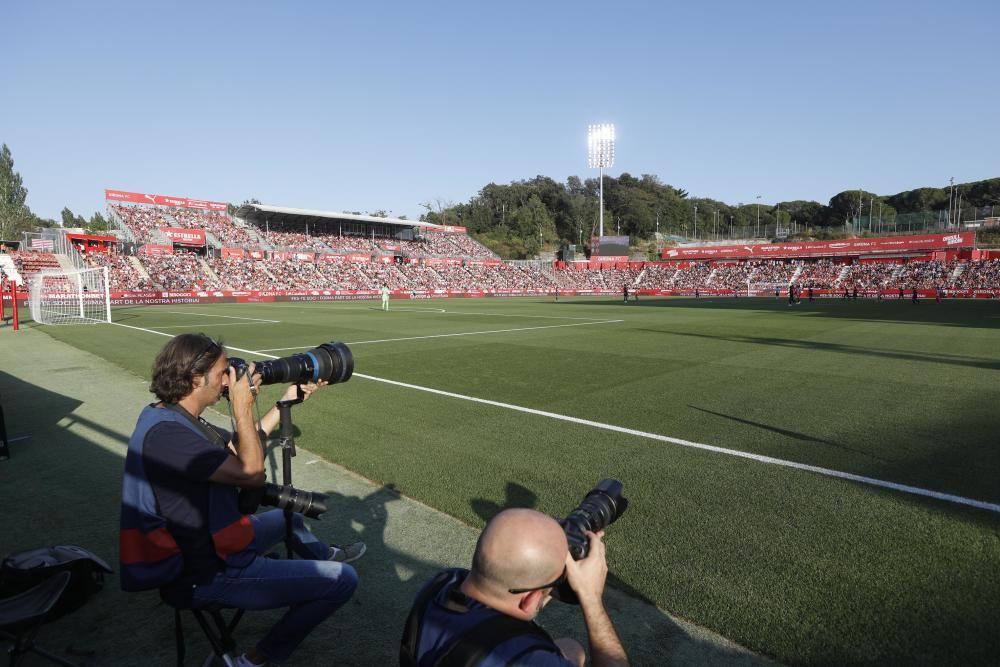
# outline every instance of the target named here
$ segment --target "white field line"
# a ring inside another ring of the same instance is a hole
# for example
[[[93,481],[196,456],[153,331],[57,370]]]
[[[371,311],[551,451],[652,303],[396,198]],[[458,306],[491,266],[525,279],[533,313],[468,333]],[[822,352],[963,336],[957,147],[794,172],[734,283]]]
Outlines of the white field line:
[[[208,327],[235,326],[246,326],[250,323],[241,322],[231,323],[200,322],[195,324],[160,326],[159,329],[180,329],[178,328],[194,329]],[[276,321],[257,321],[256,324],[277,324],[282,322]]]
[[[945,502],[968,506],[1000,514],[1000,504],[987,502],[899,483],[741,451],[681,439],[672,437],[535,409],[446,391],[363,374],[355,373],[355,377],[456,399],[468,401],[595,428],[730,456],[802,471],[913,495],[930,498]],[[113,323],[117,325],[171,338],[171,334],[133,326]],[[227,346],[230,349],[252,355],[259,354],[273,358],[278,357],[257,351]]]
[[[158,311],[162,312],[174,314],[179,314],[203,317],[212,317],[230,319],[244,320],[260,322],[275,323],[280,323],[279,320],[262,319],[258,318],[244,317],[220,315],[215,314],[197,313],[182,311]]]
[[[552,325],[496,330],[465,332],[420,336],[347,342],[346,345],[358,345],[376,343],[417,340],[450,337],[467,336],[536,330],[594,325],[623,322],[625,320],[606,320],[568,324]],[[308,349],[312,346],[305,346],[289,347],[262,349],[257,352],[267,352]]]

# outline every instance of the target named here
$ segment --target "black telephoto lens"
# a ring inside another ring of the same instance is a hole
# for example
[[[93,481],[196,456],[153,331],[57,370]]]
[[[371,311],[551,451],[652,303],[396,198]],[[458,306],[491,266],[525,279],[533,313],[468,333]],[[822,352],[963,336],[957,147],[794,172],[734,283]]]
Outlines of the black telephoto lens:
[[[262,384],[291,383],[299,384],[324,380],[331,384],[346,382],[353,373],[353,356],[350,350],[344,343],[336,342],[323,343],[310,351],[272,360],[256,362],[256,371],[261,374]]]

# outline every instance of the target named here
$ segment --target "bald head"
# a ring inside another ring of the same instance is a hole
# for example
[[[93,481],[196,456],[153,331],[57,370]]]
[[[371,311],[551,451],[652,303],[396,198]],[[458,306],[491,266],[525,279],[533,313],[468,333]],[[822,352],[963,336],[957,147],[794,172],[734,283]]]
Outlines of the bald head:
[[[499,596],[508,595],[508,589],[541,586],[556,579],[563,570],[568,549],[566,538],[563,530],[556,520],[537,511],[525,509],[509,509],[498,514],[488,523],[477,543],[470,575],[480,589]]]

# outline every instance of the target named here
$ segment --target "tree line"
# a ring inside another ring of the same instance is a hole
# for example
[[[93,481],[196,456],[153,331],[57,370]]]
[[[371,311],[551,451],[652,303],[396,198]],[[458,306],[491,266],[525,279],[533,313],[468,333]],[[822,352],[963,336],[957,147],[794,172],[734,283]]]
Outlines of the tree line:
[[[900,214],[945,210],[956,206],[1000,209],[1000,178],[961,184],[951,188],[918,188],[889,196],[862,190],[848,190],[834,195],[826,205],[805,199],[773,203],[755,202],[732,204],[710,198],[691,198],[686,190],[663,182],[655,175],[644,174],[637,178],[626,172],[617,177],[604,176],[604,234],[629,236],[635,239],[652,239],[656,233],[689,237],[698,229],[722,235],[740,227],[796,225],[820,234],[842,228],[856,218],[877,214],[890,223]],[[525,258],[535,256],[541,249],[560,244],[589,245],[589,239],[597,234],[599,215],[599,179],[570,176],[563,184],[542,175],[504,185],[489,183],[466,203],[422,204],[428,211],[421,216],[422,221],[466,227],[470,234],[505,258]]]

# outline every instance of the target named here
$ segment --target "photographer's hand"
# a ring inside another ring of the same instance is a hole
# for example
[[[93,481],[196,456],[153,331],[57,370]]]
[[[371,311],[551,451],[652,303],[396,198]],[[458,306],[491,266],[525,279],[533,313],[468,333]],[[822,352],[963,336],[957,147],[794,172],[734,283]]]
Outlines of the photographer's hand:
[[[312,394],[318,389],[328,384],[327,380],[320,380],[314,383],[307,383],[300,385],[293,384],[288,386],[280,400],[285,401],[294,400],[298,398],[298,387],[301,386],[303,397],[303,402],[309,399]],[[280,414],[277,408],[273,407],[261,418],[258,424],[258,428],[266,435],[270,434],[278,425],[280,421]]]
[[[590,543],[589,553],[586,558],[576,562],[568,553],[566,563],[567,577],[570,585],[578,596],[588,632],[592,660],[594,667],[627,667],[629,663],[627,655],[603,604],[603,594],[608,570],[603,540],[604,530],[597,533],[585,531]]]

